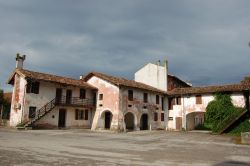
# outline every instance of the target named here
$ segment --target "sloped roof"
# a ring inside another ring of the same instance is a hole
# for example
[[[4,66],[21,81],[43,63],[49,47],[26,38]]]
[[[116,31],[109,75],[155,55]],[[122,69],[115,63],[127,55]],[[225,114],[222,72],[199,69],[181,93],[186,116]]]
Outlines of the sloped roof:
[[[190,87],[193,85],[190,83],[185,81],[174,75],[170,74],[168,74],[168,77],[170,77],[179,81],[186,85],[186,86]]]
[[[8,83],[11,84],[13,83],[14,77],[16,73],[26,78],[28,78],[32,79],[45,81],[50,82],[52,82],[65,85],[77,86],[92,89],[98,89],[93,86],[87,83],[82,80],[79,80],[55,75],[43,73],[37,72],[21,69],[15,69],[14,71],[8,80]]]
[[[241,81],[241,84],[246,85],[250,85],[250,76],[248,76],[244,78],[245,79]]]
[[[100,78],[113,84],[117,86],[122,86],[129,87],[151,91],[159,93],[166,94],[166,92],[161,90],[145,84],[138,82],[137,82],[133,80],[129,80],[124,78],[112,76],[97,72],[92,72],[88,74],[84,77],[85,82],[86,81],[88,80],[93,76],[95,76]]]
[[[250,83],[249,85],[237,84],[231,84],[229,85],[225,85],[213,86],[199,87],[181,88],[176,88],[171,91],[168,92],[169,95],[177,95],[194,94],[205,94],[209,93],[226,92],[238,92],[250,89]]]

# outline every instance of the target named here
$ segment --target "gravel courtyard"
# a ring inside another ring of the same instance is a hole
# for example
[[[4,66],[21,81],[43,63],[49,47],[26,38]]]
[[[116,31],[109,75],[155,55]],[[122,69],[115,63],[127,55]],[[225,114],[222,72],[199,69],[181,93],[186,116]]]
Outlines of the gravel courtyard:
[[[98,165],[151,165],[213,165],[217,166],[230,165],[250,165],[250,146],[234,144],[232,138],[227,136],[220,136],[201,133],[185,133],[177,132],[151,131],[146,131],[123,133],[97,132],[92,132],[88,130],[35,130],[19,131],[0,128],[0,166],[11,165]]]

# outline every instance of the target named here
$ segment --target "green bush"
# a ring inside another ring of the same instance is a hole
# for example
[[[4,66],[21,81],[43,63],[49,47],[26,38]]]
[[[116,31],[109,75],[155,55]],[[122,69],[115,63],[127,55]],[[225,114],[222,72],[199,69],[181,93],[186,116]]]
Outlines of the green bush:
[[[229,134],[238,135],[240,135],[241,132],[250,132],[250,119],[248,118],[243,121],[237,126],[230,131]]]
[[[221,130],[222,129],[242,112],[245,110],[242,108],[238,108],[233,105],[232,100],[229,94],[216,94],[215,96],[215,100],[211,101],[208,105],[206,109],[205,118],[205,122],[206,126],[210,126],[210,127],[213,132],[217,132]]]

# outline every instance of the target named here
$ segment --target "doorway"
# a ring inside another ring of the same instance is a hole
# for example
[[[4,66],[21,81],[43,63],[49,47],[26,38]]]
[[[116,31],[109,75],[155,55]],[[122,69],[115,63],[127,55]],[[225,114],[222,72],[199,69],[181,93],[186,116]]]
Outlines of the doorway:
[[[109,112],[105,112],[105,116],[104,114],[105,118],[105,127],[104,125],[105,129],[110,129],[111,125],[112,118],[112,114]]]
[[[72,90],[67,90],[66,93],[66,104],[71,104],[72,94]]]
[[[130,112],[129,112],[125,115],[125,119],[124,119],[127,131],[128,130],[133,130],[134,128],[134,115]]]
[[[58,126],[60,128],[64,128],[66,125],[66,109],[59,109],[59,113]]]
[[[61,103],[62,97],[62,89],[61,88],[57,88],[56,91],[56,103],[59,104]]]
[[[148,130],[148,115],[147,114],[143,114],[141,117],[140,124],[140,130]]]

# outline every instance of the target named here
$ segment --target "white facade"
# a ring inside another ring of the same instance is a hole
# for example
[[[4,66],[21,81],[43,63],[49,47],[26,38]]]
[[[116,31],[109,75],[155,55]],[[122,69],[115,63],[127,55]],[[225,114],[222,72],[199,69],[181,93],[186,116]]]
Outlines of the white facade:
[[[62,89],[62,97],[66,97],[66,90],[72,90],[72,98],[79,98],[80,92],[80,87],[71,86],[67,86],[61,85],[57,83],[53,83],[44,81],[39,81],[40,85],[38,94],[30,93],[26,92],[27,83],[26,79],[22,76],[15,74],[15,80],[12,98],[12,101],[10,117],[10,126],[14,127],[22,122],[27,122],[31,120],[29,117],[29,111],[30,107],[36,107],[36,111],[37,111],[56,97],[56,89],[58,88]],[[46,127],[50,128],[58,126],[59,116],[59,109],[65,109],[66,111],[65,127],[75,127],[90,128],[92,123],[92,115],[94,110],[92,108],[88,108],[76,106],[73,107],[69,106],[56,106],[55,108],[35,123],[35,125],[38,125],[42,127]],[[83,120],[86,118],[79,120],[75,120],[75,111],[76,109],[88,111],[88,120]],[[94,92],[90,89],[86,89],[86,99],[93,99]]]
[[[206,108],[209,103],[210,102],[214,100],[214,95],[212,94],[205,94],[200,96],[202,100],[201,104],[196,104],[196,97],[195,95],[183,96],[181,98],[181,104],[177,105],[178,104],[173,105],[173,109],[169,109],[169,116],[171,120],[168,121],[168,129],[171,130],[180,130],[181,128],[189,130],[190,130],[194,129],[195,125],[193,122],[196,123],[195,115],[196,116],[202,118],[204,122],[204,114],[206,110]],[[241,108],[245,107],[245,99],[243,94],[241,93],[235,93],[231,94],[232,103],[237,107],[241,107]],[[188,120],[187,119],[188,116],[194,116]],[[176,127],[180,125],[182,126],[180,127],[182,128]],[[181,120],[181,124],[178,120],[179,119]],[[192,115],[190,114],[195,113]]]
[[[161,64],[154,64],[150,63],[146,65],[142,68],[137,71],[134,76],[135,76],[135,81],[143,83],[159,89],[165,91],[167,91],[167,77],[168,73],[167,64],[167,60],[164,65],[164,66],[159,65]]]

